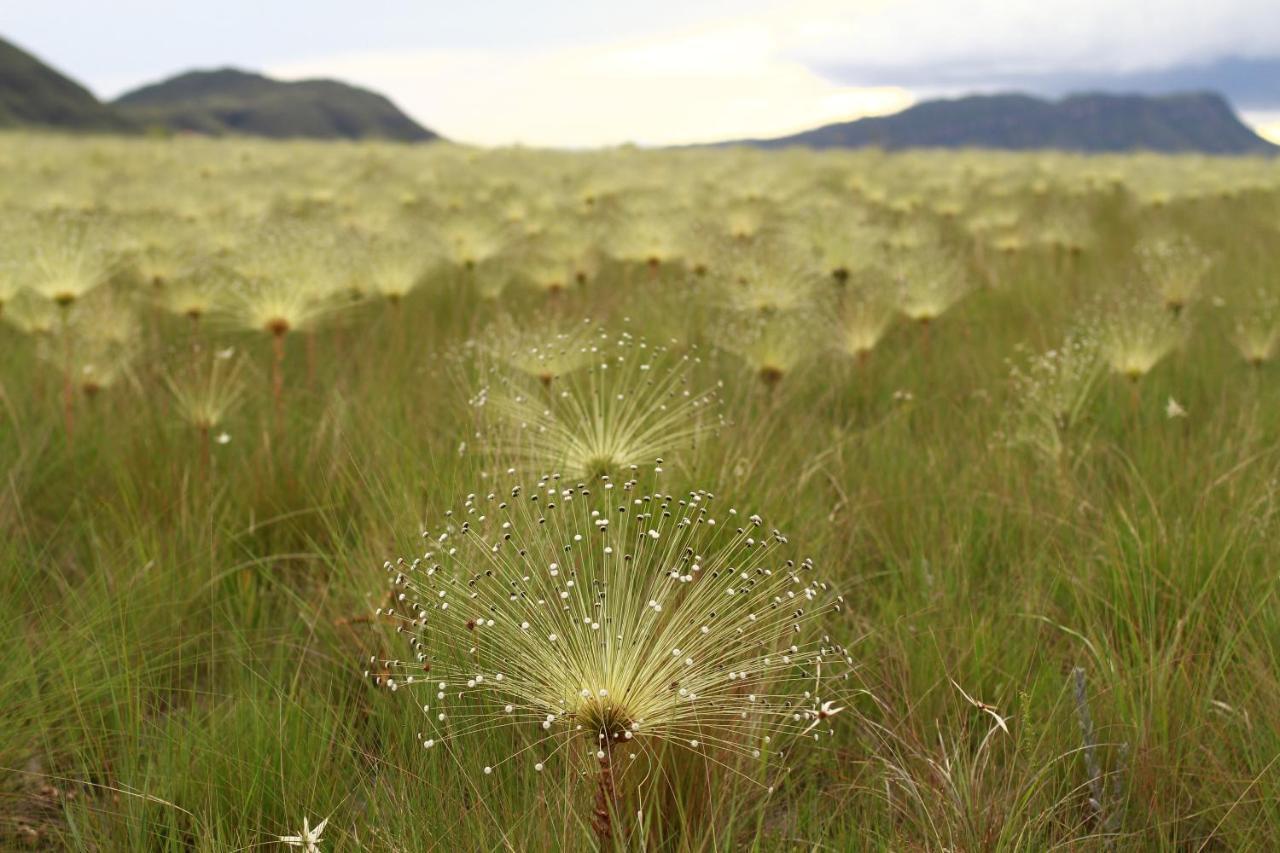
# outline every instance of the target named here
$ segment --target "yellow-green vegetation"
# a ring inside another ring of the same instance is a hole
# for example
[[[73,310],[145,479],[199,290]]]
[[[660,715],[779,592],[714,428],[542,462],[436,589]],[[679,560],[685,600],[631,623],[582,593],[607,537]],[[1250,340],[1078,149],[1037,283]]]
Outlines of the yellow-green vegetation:
[[[6,135],[0,147],[0,849],[215,851],[312,844],[323,850],[818,850],[1273,849],[1280,847],[1280,375],[1280,166],[1268,160],[963,152],[543,151],[186,139],[160,141]]]

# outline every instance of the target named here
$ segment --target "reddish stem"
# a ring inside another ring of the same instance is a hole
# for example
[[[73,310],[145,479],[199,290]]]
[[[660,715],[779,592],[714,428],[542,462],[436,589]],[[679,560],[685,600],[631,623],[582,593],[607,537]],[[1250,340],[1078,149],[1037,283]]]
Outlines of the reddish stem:
[[[63,408],[65,427],[68,443],[72,442],[74,423],[74,383],[72,375],[72,358],[70,334],[66,317],[66,311],[63,310],[63,353],[64,361]]]
[[[306,347],[307,361],[307,380],[309,385],[314,386],[317,374],[318,356],[318,343],[316,333],[312,332],[306,336],[307,343]]]
[[[616,798],[616,788],[613,774],[611,745],[607,737],[602,740],[601,747],[603,754],[599,761],[595,802],[592,818],[592,825],[602,850],[611,849],[613,840],[613,824],[612,815]]]
[[[208,426],[199,426],[200,453],[200,480],[202,488],[208,481],[211,464],[210,439],[210,430]]]
[[[272,336],[273,354],[272,387],[275,427],[278,434],[282,421],[284,381],[285,331],[274,331]]]

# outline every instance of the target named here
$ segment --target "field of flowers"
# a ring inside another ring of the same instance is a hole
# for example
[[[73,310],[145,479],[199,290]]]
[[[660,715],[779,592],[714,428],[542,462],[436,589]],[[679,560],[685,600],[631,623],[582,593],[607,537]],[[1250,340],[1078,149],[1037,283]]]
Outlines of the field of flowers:
[[[1280,374],[1280,165],[1266,160],[960,152],[547,151],[197,140],[121,140],[4,135],[0,152],[0,849],[46,850],[1232,850],[1280,848]]]

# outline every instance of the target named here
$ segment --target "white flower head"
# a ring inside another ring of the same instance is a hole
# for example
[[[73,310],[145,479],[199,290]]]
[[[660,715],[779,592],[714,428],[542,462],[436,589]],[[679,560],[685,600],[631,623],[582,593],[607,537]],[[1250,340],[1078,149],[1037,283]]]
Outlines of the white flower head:
[[[504,495],[468,496],[463,506],[469,520],[456,538],[459,553],[437,553],[438,564],[399,562],[385,566],[404,609],[394,615],[414,654],[412,661],[391,661],[377,683],[389,687],[391,674],[402,691],[417,689],[411,679],[429,662],[433,678],[469,685],[460,715],[476,715],[472,702],[481,706],[479,728],[526,726],[560,743],[579,742],[601,761],[624,742],[664,742],[697,748],[713,744],[718,761],[733,755],[749,758],[762,732],[805,736],[812,721],[828,719],[844,709],[813,683],[814,670],[844,669],[853,662],[846,650],[815,629],[843,603],[808,558],[793,559],[784,533],[768,528],[760,515],[744,518],[726,510],[715,528],[708,523],[720,509],[711,491],[642,493],[627,481],[628,503],[593,483],[565,486],[556,475],[544,475],[532,489],[517,483]],[[691,578],[688,586],[655,589],[651,582],[672,572]],[[466,590],[466,601],[446,611],[439,595],[447,590]],[[614,543],[622,556],[602,556],[599,539]],[[487,642],[474,641],[483,614]],[[611,523],[599,533],[597,522],[608,516]],[[560,576],[532,567],[555,566]],[[481,680],[478,671],[504,674]],[[453,690],[435,701],[453,702]],[[439,740],[450,734],[437,725]]]
[[[304,817],[302,833],[298,835],[281,836],[278,841],[287,846],[304,848],[307,853],[320,853],[319,845],[323,831],[327,825],[329,818],[326,818],[313,828],[310,827],[308,818]]]

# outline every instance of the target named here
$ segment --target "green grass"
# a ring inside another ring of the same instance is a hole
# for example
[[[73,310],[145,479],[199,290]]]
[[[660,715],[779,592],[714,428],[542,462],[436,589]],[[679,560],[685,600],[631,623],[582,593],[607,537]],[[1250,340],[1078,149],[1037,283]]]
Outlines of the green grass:
[[[363,659],[387,639],[366,619],[385,591],[382,561],[413,552],[422,522],[484,487],[493,462],[474,439],[474,350],[463,345],[502,311],[527,324],[588,317],[701,347],[700,382],[720,389],[726,424],[711,440],[667,463],[663,489],[705,488],[766,515],[840,584],[848,605],[826,628],[852,648],[857,666],[832,738],[796,751],[774,792],[675,762],[667,786],[620,821],[622,846],[671,850],[1034,850],[1057,849],[1264,850],[1280,848],[1280,626],[1275,549],[1280,527],[1280,376],[1272,363],[1252,371],[1229,344],[1227,312],[1240,284],[1277,288],[1274,172],[1256,166],[1257,189],[1229,198],[1188,194],[1157,210],[1134,200],[1159,181],[1195,174],[1200,161],[1110,160],[1132,188],[1069,194],[1091,162],[1062,158],[1052,204],[1080,207],[1098,238],[1078,259],[1035,246],[995,255],[953,222],[937,221],[979,286],[927,330],[898,321],[864,366],[844,364],[815,320],[808,359],[770,391],[722,345],[717,305],[697,277],[605,261],[596,280],[551,299],[514,286],[494,305],[460,286],[458,273],[436,270],[398,307],[370,303],[287,341],[284,423],[273,429],[267,336],[207,324],[204,346],[236,346],[256,367],[202,478],[198,435],[177,417],[161,375],[193,346],[189,322],[145,310],[133,380],[76,403],[74,438],[64,435],[59,373],[16,328],[0,327],[0,848],[219,851],[261,847],[329,816],[323,850],[590,849],[590,790],[567,764],[485,777],[467,769],[512,747],[508,734],[475,735],[448,749],[422,750],[413,705],[362,680]],[[1186,341],[1137,384],[1103,375],[1069,466],[1056,467],[996,439],[1014,406],[1006,359],[1052,347],[1125,279],[1136,234],[1152,221],[1171,221],[1216,255]],[[388,194],[427,168],[442,182],[520,181],[524,154],[403,153],[398,149],[191,143],[180,151],[151,143],[60,142],[48,158],[75,158],[88,145],[148,186],[202,165],[215,169],[213,197],[241,195],[278,202],[296,187],[323,186],[333,164],[365,167]],[[898,175],[918,167],[1029,212],[1045,203],[1030,191],[1025,158],[981,155],[1014,189],[999,197],[996,179],[961,177],[960,159],[888,159]],[[786,169],[821,187],[841,187],[840,170],[876,177],[879,161],[713,152],[770,175]],[[370,202],[351,183],[336,208],[317,203],[279,215],[330,223]],[[597,169],[617,168],[621,186],[661,179],[636,171],[627,155],[579,155]],[[1096,747],[1083,738],[1074,669],[1082,669]],[[902,216],[868,201],[867,212],[891,229],[932,214]],[[1008,719],[1006,733],[952,683]],[[35,200],[14,190],[2,200],[10,215]],[[1101,769],[1102,801],[1092,805],[1091,761]],[[803,201],[778,202],[772,214],[785,221]],[[122,263],[114,287],[141,291]],[[1170,396],[1189,412],[1185,420],[1165,417]],[[547,155],[558,168],[578,169],[577,159]]]

